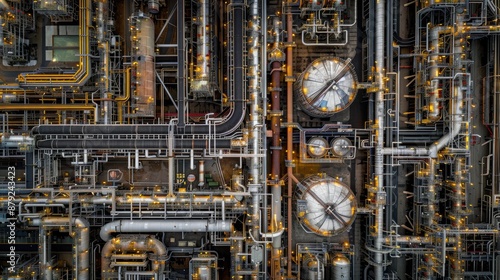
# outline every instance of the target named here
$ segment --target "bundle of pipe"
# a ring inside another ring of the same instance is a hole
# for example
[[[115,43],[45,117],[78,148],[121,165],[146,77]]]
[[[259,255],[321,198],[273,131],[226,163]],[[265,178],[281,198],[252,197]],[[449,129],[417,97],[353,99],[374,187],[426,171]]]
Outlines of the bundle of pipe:
[[[238,129],[245,115],[245,99],[243,57],[244,53],[243,42],[243,23],[240,19],[232,22],[235,35],[227,40],[231,40],[234,47],[233,55],[234,63],[234,79],[229,83],[233,84],[227,88],[234,88],[234,92],[229,93],[233,104],[231,112],[224,121],[213,125],[205,124],[184,124],[184,98],[179,98],[178,102],[179,108],[178,125],[174,126],[175,134],[179,135],[210,134],[216,134],[222,136],[228,136]],[[100,134],[110,135],[114,134],[129,135],[147,134],[160,135],[166,135],[170,133],[173,125],[60,125],[41,125],[33,128],[32,135],[91,135]],[[108,148],[112,149],[115,145],[115,140],[107,140],[101,141],[77,139],[73,140],[40,140],[37,147],[42,148],[66,148],[64,149],[77,148],[89,145],[97,149],[104,149]],[[166,145],[163,140],[146,141],[147,143],[141,144],[142,140],[122,141],[120,148],[133,148],[137,147],[152,148],[163,147]],[[178,9],[179,16],[178,22],[180,27],[184,26],[183,15],[184,17],[184,1],[179,0]],[[183,41],[179,39],[179,64],[183,66],[184,56],[184,46]],[[205,140],[197,141],[192,140],[194,146],[201,147],[208,147]],[[243,13],[242,9],[235,9],[234,18],[243,18]],[[229,141],[223,142],[217,140],[217,147],[230,147]],[[184,81],[182,66],[179,70],[179,85]],[[242,0],[235,0],[232,4],[241,4]],[[179,96],[182,97],[183,87],[181,87],[182,91],[179,91]],[[184,30],[182,28],[179,32],[183,34]],[[185,141],[175,141],[177,146],[179,142]],[[182,145],[187,148],[190,145]]]
[[[49,254],[48,250],[50,247],[47,240],[47,231],[51,228],[69,227],[74,230],[75,235],[70,234],[73,238],[74,247],[73,258],[75,260],[74,267],[76,279],[81,280],[85,280],[89,279],[89,229],[90,225],[88,221],[80,217],[76,218],[48,216],[50,217],[37,218],[30,221],[31,226],[40,226],[40,234],[41,244],[46,244],[40,247],[40,259],[41,263],[40,267],[42,278],[48,280],[52,280],[52,273]]]
[[[153,252],[153,254],[148,256],[149,260],[154,260],[151,265],[152,269],[156,276],[155,279],[163,279],[162,275],[165,268],[165,262],[167,250],[164,244],[153,236],[145,235],[121,235],[107,242],[102,249],[101,254],[101,262],[102,272],[101,279],[116,279],[116,271],[111,266],[111,259],[114,253],[131,251],[135,253],[141,252],[144,253]]]

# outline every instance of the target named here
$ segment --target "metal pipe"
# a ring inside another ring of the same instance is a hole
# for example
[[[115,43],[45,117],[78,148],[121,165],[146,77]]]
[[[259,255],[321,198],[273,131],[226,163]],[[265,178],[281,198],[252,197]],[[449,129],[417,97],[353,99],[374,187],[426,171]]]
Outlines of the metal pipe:
[[[4,134],[0,136],[0,147],[5,148],[12,147],[29,146],[33,145],[33,143],[34,139],[32,137],[23,135],[14,135]]]
[[[214,220],[216,221],[200,220],[192,220],[171,219],[167,220],[118,220],[107,224],[101,227],[100,236],[104,241],[108,241],[110,238],[112,233],[129,233],[152,232],[230,232],[232,227],[230,221]]]
[[[286,6],[286,30],[287,36],[286,59],[286,79],[287,115],[287,140],[286,158],[288,163],[287,166],[288,183],[287,188],[287,226],[288,224],[287,233],[287,278],[291,279],[293,278],[292,269],[292,227],[291,229],[292,221],[292,207],[293,187],[293,183],[292,179],[293,175],[293,125],[293,81],[294,83],[293,74],[293,17],[291,9],[291,6]]]
[[[178,115],[177,113],[178,123],[178,127],[182,131],[186,125],[185,114],[186,106],[185,108],[186,80],[185,65],[186,61],[185,38],[185,23],[184,19],[185,15],[185,0],[177,0],[177,54],[178,68],[177,91]]]
[[[73,237],[74,248],[75,270],[76,279],[80,279],[85,280],[89,279],[89,229],[90,225],[87,220],[80,217],[74,218],[50,216],[48,217],[44,217],[40,219],[34,219],[30,221],[30,225],[35,226],[40,226],[40,234],[45,233],[45,229],[44,228],[68,226],[72,229],[74,229],[75,237],[71,231],[69,235]],[[49,258],[47,252],[44,251],[42,263],[45,263],[44,267],[45,271],[44,274],[46,279],[51,279],[53,273],[46,270],[50,270]],[[46,236],[41,237],[43,241],[47,243]],[[49,244],[46,243],[44,247],[45,249],[49,248]]]
[[[161,275],[162,275],[165,268],[165,260],[167,253],[165,245],[153,236],[143,235],[121,235],[108,241],[101,250],[101,267],[102,270],[101,279],[116,279],[115,271],[111,266],[111,262],[112,256],[120,256],[119,254],[115,255],[112,252],[121,251],[137,251],[145,253],[150,251],[154,253],[148,257],[152,262],[151,267],[154,272],[158,275],[158,279],[163,279]],[[121,263],[126,265],[126,262]]]
[[[375,5],[375,64],[375,82],[378,88],[375,99],[375,131],[376,141],[374,163],[374,186],[377,197],[381,197],[385,196],[384,181],[384,156],[382,151],[384,147],[384,135],[385,115],[384,96],[386,88],[384,79],[385,63],[384,57],[385,41],[385,30],[384,26],[385,16],[385,0],[378,0]],[[385,203],[377,199],[376,204],[374,224],[374,245],[377,252],[373,252],[375,265],[374,269],[375,279],[382,279],[384,270],[383,255],[381,252],[383,248],[384,212]]]
[[[281,23],[278,16],[274,16],[272,20],[271,37],[273,41],[272,48],[269,52],[271,64],[271,112],[270,110],[271,120],[272,142],[270,147],[272,155],[271,164],[271,176],[270,181],[272,197],[271,220],[271,225],[270,227],[272,231],[278,230],[282,226],[281,205],[281,134],[281,110],[280,98],[281,86],[280,82],[281,76],[281,68],[284,57],[280,44]],[[281,257],[281,234],[273,239],[273,249],[271,255],[271,274],[273,279],[277,279],[280,275]]]
[[[251,0],[247,2],[248,6],[247,35],[247,79],[250,108],[249,120],[248,125],[249,133],[248,137],[252,155],[249,159],[249,176],[248,181],[252,187],[249,189],[252,197],[250,224],[254,232],[258,232],[261,226],[260,207],[260,194],[263,192],[261,175],[262,171],[262,160],[258,155],[262,153],[262,126],[264,122],[262,114],[262,99],[260,86],[261,82],[260,76],[262,72],[261,65],[261,29],[260,0]],[[252,278],[258,278],[260,271],[260,262],[253,262],[253,271]],[[256,236],[255,239],[260,239],[260,236]],[[259,242],[249,242],[253,244]]]
[[[151,18],[140,12],[129,18],[131,32],[132,56],[132,85],[134,89],[133,109],[132,114],[139,116],[155,116],[156,106],[155,107],[156,93],[155,61],[154,38],[154,24]]]
[[[49,238],[51,234],[50,235],[50,230],[48,231],[42,226],[40,226],[39,231],[39,236],[40,244],[39,248],[40,270],[40,275],[41,279],[48,280],[52,280],[52,270],[49,256],[50,252],[50,247],[48,243],[47,242],[47,238]]]
[[[118,139],[114,140],[110,139],[82,139],[80,140],[38,140],[36,143],[36,147],[40,149],[108,149],[112,150],[123,149],[166,149],[171,147],[174,149],[190,149],[205,150],[213,148],[214,143],[212,143],[207,140],[198,139],[189,141],[183,140],[175,141],[149,139],[145,140],[139,139]],[[226,139],[221,139],[216,142],[218,148],[231,148],[231,141]]]
[[[196,92],[195,96],[205,96],[210,95],[210,31],[211,27],[209,23],[209,13],[210,15],[209,4],[210,4],[208,0],[198,0],[197,23],[197,48],[196,59],[195,76],[191,84],[191,91]]]
[[[87,110],[90,111],[94,111],[95,107],[91,105],[79,104],[35,104],[37,103],[30,104],[8,103],[0,103],[0,111],[7,111],[30,110],[37,111],[54,110],[77,111],[83,111]]]
[[[431,43],[431,47],[430,51],[432,52],[429,56],[430,62],[429,77],[431,89],[431,92],[429,96],[428,115],[428,122],[434,122],[440,119],[441,115],[440,112],[440,104],[439,99],[441,94],[439,86],[439,79],[440,75],[439,66],[439,38],[441,34],[450,32],[450,28],[443,26],[437,26],[431,29],[430,29],[428,42],[429,40]]]
[[[123,121],[123,107],[124,103],[128,101],[130,98],[131,89],[130,91],[131,81],[131,69],[129,66],[125,71],[125,83],[123,87],[125,92],[125,94],[123,97],[121,96],[114,98],[117,103],[118,122],[120,125]]]
[[[204,164],[204,160],[200,160],[199,163],[199,186],[203,186],[205,183],[205,175]]]

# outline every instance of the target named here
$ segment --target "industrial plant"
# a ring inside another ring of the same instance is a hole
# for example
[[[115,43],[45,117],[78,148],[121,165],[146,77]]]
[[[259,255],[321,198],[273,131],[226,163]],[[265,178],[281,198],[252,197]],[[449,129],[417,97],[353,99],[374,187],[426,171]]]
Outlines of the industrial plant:
[[[500,0],[69,0],[0,0],[0,278],[6,280],[213,280],[222,279],[281,280],[500,280]]]

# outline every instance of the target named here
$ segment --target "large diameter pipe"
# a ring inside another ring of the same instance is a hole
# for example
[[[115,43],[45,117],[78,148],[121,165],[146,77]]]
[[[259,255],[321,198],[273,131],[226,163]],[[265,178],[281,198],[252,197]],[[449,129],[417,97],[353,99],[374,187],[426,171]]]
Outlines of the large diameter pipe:
[[[286,75],[288,78],[286,82],[287,112],[287,123],[290,124],[294,122],[293,117],[293,78],[293,54],[293,18],[291,10],[287,10],[286,15],[286,23],[287,41],[288,45],[286,51]],[[287,229],[287,278],[291,279],[293,278],[292,269],[292,230],[290,226],[292,223],[292,208],[293,186],[293,169],[292,165],[288,163],[287,170],[288,180],[287,191],[287,223],[289,226]],[[289,163],[293,162],[293,127],[290,125],[287,126],[287,151],[286,158]]]
[[[431,44],[431,49],[432,53],[429,55],[430,61],[429,77],[430,83],[430,91],[428,109],[427,121],[432,122],[438,121],[441,116],[440,109],[440,104],[439,100],[441,93],[440,94],[441,89],[439,87],[439,79],[440,74],[439,67],[439,38],[441,33],[448,32],[449,28],[442,26],[436,26],[430,30],[429,40]]]
[[[276,60],[271,62],[271,120],[272,142],[271,151],[272,155],[271,164],[271,191],[272,195],[271,226],[271,230],[275,231],[280,228],[282,223],[281,208],[281,186],[280,182],[281,174],[281,120],[280,122],[281,114],[276,113],[281,110],[280,97],[281,99],[281,86],[280,82],[281,74],[281,68],[282,64],[280,60]],[[274,238],[272,243],[273,249],[271,255],[271,274],[274,279],[278,279],[280,273],[281,245],[281,235]],[[273,44],[275,52],[282,54],[280,47],[280,38],[281,24],[278,17],[274,17],[272,24],[271,35],[274,40]],[[273,59],[280,59],[276,55]]]
[[[107,149],[111,150],[124,149],[166,149],[170,147],[167,140],[157,140],[149,139],[145,140],[121,139],[112,140],[108,139],[81,139],[79,140],[40,140],[36,142],[36,147],[42,149]],[[173,141],[174,149],[210,149],[214,143],[211,143],[207,140],[196,139],[191,141]],[[231,148],[231,141],[226,139],[221,139],[216,142],[217,148]]]
[[[154,33],[154,24],[151,18],[148,17],[141,13],[138,14],[131,17],[130,20],[133,36],[131,36],[132,44],[134,46],[132,60],[132,74],[134,82],[133,85],[135,89],[134,96],[135,105],[133,113],[139,116],[154,116],[156,108],[155,104],[156,94],[155,95],[156,87],[155,67],[154,64],[155,59],[154,42],[155,38]]]
[[[127,251],[127,250],[136,252],[138,251],[143,253],[152,252],[153,254],[150,258],[152,262],[151,268],[157,276],[155,279],[163,279],[161,276],[165,268],[165,260],[167,252],[165,245],[160,241],[152,236],[142,235],[122,235],[108,241],[103,247],[101,253],[101,266],[102,272],[101,279],[116,279],[114,270],[111,266],[111,260],[114,255],[114,252],[121,251]],[[120,256],[120,254],[116,254],[115,256]],[[121,279],[119,275],[117,279]]]
[[[30,222],[30,225],[35,226],[40,226],[40,233],[46,233],[47,228],[53,227],[70,226],[74,231],[77,236],[73,236],[75,268],[75,273],[78,280],[85,280],[89,279],[89,229],[90,225],[87,220],[80,217],[75,218],[63,217],[56,217],[51,216],[47,217],[44,217],[40,219],[35,219]],[[44,266],[44,279],[52,279],[52,273],[50,267],[48,252],[44,252],[42,262]],[[46,243],[47,241],[45,235],[41,240]],[[45,244],[44,250],[50,247],[49,244]]]
[[[248,95],[249,95],[250,110],[248,126],[249,126],[249,143],[253,156],[249,158],[249,182],[255,187],[251,189],[252,198],[250,222],[253,232],[258,232],[261,226],[260,207],[260,197],[262,190],[262,181],[261,174],[266,172],[262,168],[262,159],[257,155],[261,154],[263,117],[262,114],[262,99],[260,86],[261,82],[260,76],[262,72],[261,65],[261,35],[261,31],[260,0],[251,0],[247,2],[249,11],[248,13],[247,32],[247,47],[248,51],[247,58]],[[260,271],[260,262],[253,262],[252,279],[257,279]],[[261,236],[254,236],[257,241]],[[255,241],[250,243],[254,246]]]
[[[197,18],[198,22],[197,33],[197,53],[196,60],[195,77],[191,85],[191,90],[195,92],[200,92],[200,96],[207,95],[210,91],[209,92],[210,69],[210,38],[209,9],[209,0],[198,0],[198,7]]]
[[[140,220],[136,221],[128,220],[120,220],[109,223],[103,226],[100,232],[100,238],[107,242],[111,237],[111,233],[128,233],[151,232],[231,232],[231,223],[228,221],[217,220],[212,222],[208,220],[192,220],[170,219],[168,220]]]
[[[385,0],[379,0],[376,2],[375,21],[375,54],[376,82],[378,86],[375,101],[375,129],[376,141],[374,163],[375,186],[377,195],[382,195],[385,193],[384,184],[384,157],[383,153],[384,143],[385,108],[384,104],[385,84],[384,80],[385,54],[385,30],[384,26],[385,20]],[[382,249],[383,249],[384,213],[384,204],[380,202],[376,202],[374,225],[375,237],[374,243],[376,251],[373,252],[375,265],[374,269],[375,279],[382,279],[384,270]]]

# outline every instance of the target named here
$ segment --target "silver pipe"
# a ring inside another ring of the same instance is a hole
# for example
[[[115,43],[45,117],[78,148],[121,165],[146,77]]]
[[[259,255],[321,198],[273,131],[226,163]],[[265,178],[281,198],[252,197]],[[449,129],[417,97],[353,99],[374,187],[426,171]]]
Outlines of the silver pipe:
[[[201,160],[199,162],[199,186],[203,186],[205,182],[205,177],[204,162],[205,161]]]
[[[58,217],[50,216],[48,217],[44,217],[40,219],[34,219],[30,221],[30,225],[35,226],[40,226],[40,234],[44,234],[43,239],[41,235],[40,237],[44,244],[44,251],[41,262],[44,264],[44,275],[46,280],[52,279],[52,273],[50,267],[48,252],[46,251],[48,247],[47,239],[45,235],[46,229],[43,227],[49,227],[74,226],[73,229],[77,236],[73,236],[74,250],[74,259],[76,259],[75,268],[76,279],[83,280],[89,279],[89,229],[90,225],[87,220],[79,217],[70,219],[69,217]]]
[[[121,235],[108,241],[104,246],[101,252],[101,262],[102,272],[101,279],[116,279],[114,268],[111,268],[111,257],[113,256],[113,252],[120,250],[134,250],[144,252],[153,251],[152,262],[152,268],[154,272],[161,276],[165,268],[165,259],[167,252],[165,245],[160,241],[152,236],[142,235]]]
[[[40,226],[39,231],[39,238],[41,245],[39,248],[40,270],[40,275],[41,279],[48,280],[52,280],[52,272],[50,260],[49,256],[50,252],[49,253],[50,249],[48,242],[47,244],[47,239],[50,235],[50,231],[48,231],[42,226]]]
[[[0,148],[17,147],[15,148],[26,145],[31,146],[35,143],[33,138],[29,136],[19,135],[9,135],[5,134],[1,136],[0,141]]]
[[[261,173],[262,175],[262,161],[259,155],[261,154],[263,117],[261,112],[267,108],[262,108],[261,87],[260,89],[262,71],[261,66],[261,43],[262,38],[260,8],[260,0],[250,0],[248,4],[247,39],[247,66],[248,87],[247,91],[249,96],[250,110],[249,119],[249,141],[251,149],[251,153],[249,167],[249,182],[252,186],[250,190],[252,195],[251,218],[251,226],[254,232],[258,232],[260,228],[260,194],[262,191]],[[258,279],[260,271],[260,262],[253,262],[253,268],[252,279]]]
[[[210,29],[211,27],[209,23],[209,4],[209,0],[199,0],[198,7],[197,17],[198,21],[197,34],[198,39],[197,46],[197,53],[195,73],[195,77],[191,85],[191,89],[194,91],[202,92],[205,94],[209,93],[210,65],[209,66],[210,58]]]
[[[375,29],[375,63],[376,75],[375,80],[378,86],[375,101],[375,130],[376,140],[374,164],[374,171],[377,196],[385,196],[384,181],[384,157],[383,153],[384,143],[385,107],[384,102],[385,85],[384,78],[384,71],[385,63],[384,59],[385,39],[385,0],[380,0],[376,2],[375,13],[376,18]],[[384,203],[380,202],[376,202],[376,206],[374,223],[375,235],[374,245],[377,252],[373,252],[374,256],[374,262],[379,265],[374,266],[375,279],[382,279],[384,269],[382,249],[383,242],[384,218]]]
[[[172,219],[168,220],[118,220],[107,224],[101,227],[100,236],[104,241],[108,241],[110,238],[112,233],[118,232],[119,233],[128,233],[151,232],[231,232],[231,224],[232,223],[220,220],[213,221],[203,220],[191,220]]]
[[[440,112],[440,103],[438,100],[440,93],[439,83],[439,79],[440,73],[438,64],[439,56],[439,40],[440,34],[452,31],[448,27],[444,26],[437,26],[431,29],[430,29],[428,42],[430,40],[432,54],[429,55],[430,60],[430,64],[429,77],[431,88],[431,93],[429,97],[428,114],[428,121],[432,122],[437,121],[441,117]]]
[[[97,205],[117,205],[122,206],[142,204],[146,205],[151,203],[172,204],[185,204],[187,203],[203,205],[210,204],[221,204],[223,200],[226,205],[234,205],[239,203],[239,201],[235,196],[245,195],[245,193],[239,192],[228,192],[223,195],[196,195],[192,197],[184,198],[166,195],[157,195],[147,196],[138,194],[136,195],[132,195],[126,194],[122,196],[117,196],[110,189],[111,195],[103,196],[79,196],[78,198],[81,203],[87,203]],[[50,205],[58,204],[62,206],[67,205],[72,201],[69,197],[28,197],[14,200],[14,202],[19,204],[29,202],[31,207],[50,207]],[[2,201],[2,205],[6,203],[6,201]],[[84,190],[88,193],[88,189]]]

